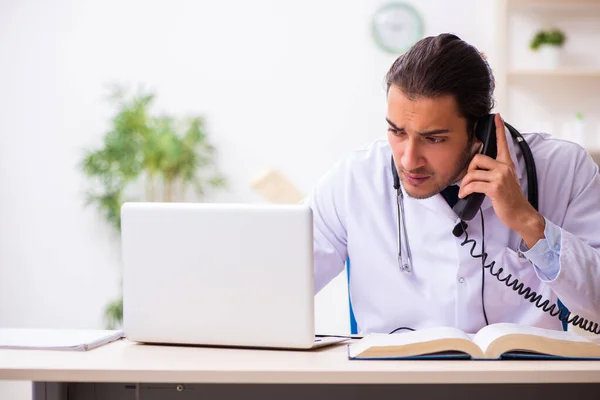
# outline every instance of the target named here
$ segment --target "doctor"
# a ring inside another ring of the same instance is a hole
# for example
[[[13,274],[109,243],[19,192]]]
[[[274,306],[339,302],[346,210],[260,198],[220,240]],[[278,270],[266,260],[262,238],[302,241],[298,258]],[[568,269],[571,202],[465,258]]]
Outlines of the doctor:
[[[496,160],[476,153],[482,145],[474,135],[475,121],[493,110],[494,79],[488,63],[475,48],[454,35],[444,34],[423,39],[395,61],[387,74],[387,140],[380,140],[350,154],[325,175],[304,202],[312,208],[314,220],[314,256],[317,292],[343,271],[347,258],[351,262],[350,297],[360,333],[382,332],[388,333],[439,325],[454,326],[468,332],[475,332],[487,324],[509,322],[562,330],[562,322],[497,279],[475,254],[488,253],[485,262],[495,273],[502,267],[501,279],[509,274],[540,295],[539,306],[547,299],[547,309],[559,299],[571,312],[591,321],[600,323],[600,178],[597,167],[585,150],[578,145],[538,133],[523,134],[532,152],[537,172],[539,206],[537,211],[527,199],[527,171],[522,151],[505,127],[500,116],[495,116],[498,152]],[[484,193],[486,197],[478,213],[463,232],[455,228],[462,223],[452,208],[456,200],[474,192]],[[392,168],[396,169],[400,185],[397,193]],[[467,235],[476,245],[465,243]]]

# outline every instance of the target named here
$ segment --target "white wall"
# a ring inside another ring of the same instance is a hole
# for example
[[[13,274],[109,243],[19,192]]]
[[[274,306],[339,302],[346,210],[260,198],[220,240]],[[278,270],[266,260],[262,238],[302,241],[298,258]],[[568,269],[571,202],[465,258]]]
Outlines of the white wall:
[[[84,179],[77,169],[84,148],[98,145],[112,112],[105,100],[105,85],[114,82],[144,85],[158,93],[157,109],[173,113],[203,113],[207,118],[209,134],[219,150],[221,168],[231,181],[231,189],[208,198],[215,201],[263,202],[248,184],[263,168],[277,168],[306,194],[332,164],[350,150],[385,135],[385,97],[382,78],[396,56],[382,53],[370,37],[370,16],[383,1],[364,0],[258,1],[128,0],[79,1],[2,0],[0,10],[0,327],[103,327],[103,306],[118,293],[119,275],[118,240],[93,209],[83,208]],[[426,36],[451,30],[480,48],[494,62],[494,8],[491,1],[463,0],[459,1],[425,0],[412,1],[425,18]],[[338,332],[349,329],[343,275],[317,297],[317,330]]]

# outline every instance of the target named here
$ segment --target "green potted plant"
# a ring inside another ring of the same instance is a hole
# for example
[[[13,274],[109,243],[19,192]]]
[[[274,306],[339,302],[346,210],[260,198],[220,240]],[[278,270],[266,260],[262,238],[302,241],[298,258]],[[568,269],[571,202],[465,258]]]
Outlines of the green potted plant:
[[[530,44],[530,48],[538,53],[540,58],[540,67],[547,68],[556,68],[560,63],[560,50],[563,46],[566,40],[566,36],[562,30],[555,28],[556,29],[545,30],[541,30],[536,33],[531,40]]]
[[[216,167],[215,148],[208,139],[202,116],[178,118],[168,115],[154,115],[151,110],[154,94],[141,91],[130,96],[122,87],[115,87],[110,97],[117,109],[100,148],[87,150],[80,165],[81,170],[90,181],[86,196],[86,204],[94,206],[114,229],[116,233],[120,233],[120,208],[125,201],[186,201],[186,195],[193,188],[200,199],[209,189],[222,188],[226,185],[226,180]],[[114,328],[122,323],[123,308],[121,296],[109,303],[104,311],[108,328]]]

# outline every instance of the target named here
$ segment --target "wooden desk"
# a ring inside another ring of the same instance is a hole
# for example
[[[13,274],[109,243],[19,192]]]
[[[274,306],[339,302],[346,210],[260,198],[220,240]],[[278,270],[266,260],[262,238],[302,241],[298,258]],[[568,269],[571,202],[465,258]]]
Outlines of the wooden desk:
[[[403,396],[423,398],[470,398],[485,395],[486,400],[504,399],[508,396],[553,399],[563,399],[573,396],[587,396],[597,398],[600,391],[600,361],[374,361],[347,361],[346,346],[342,344],[311,351],[285,351],[141,345],[123,340],[86,352],[72,352],[25,350],[0,350],[0,379],[34,381],[34,398],[45,400],[157,399],[162,398],[192,399],[207,398],[250,398],[321,399],[342,397],[346,399],[369,398],[384,398]]]

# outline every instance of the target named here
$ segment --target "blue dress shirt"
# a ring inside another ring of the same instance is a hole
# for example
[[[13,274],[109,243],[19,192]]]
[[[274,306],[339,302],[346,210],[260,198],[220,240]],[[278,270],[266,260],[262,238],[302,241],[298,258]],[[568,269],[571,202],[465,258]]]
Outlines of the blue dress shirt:
[[[545,218],[545,228],[544,230],[545,238],[538,241],[531,249],[524,251],[520,248],[519,251],[524,256],[533,264],[536,274],[541,280],[549,282],[555,280],[560,271],[560,260],[561,240],[562,236],[560,228]],[[522,241],[523,248],[526,249],[526,247]]]

